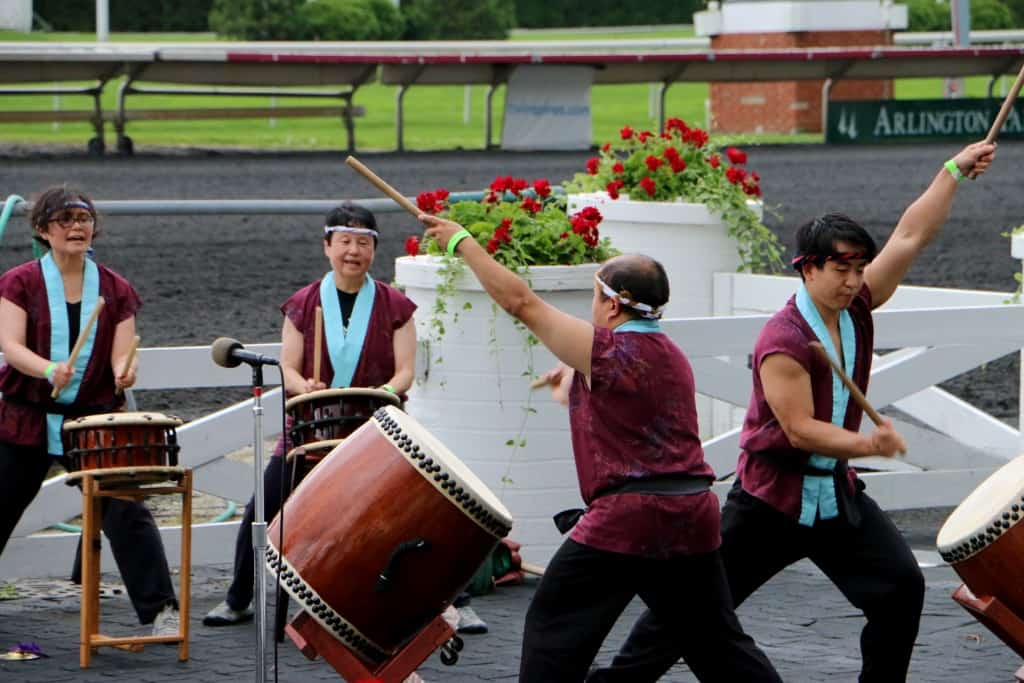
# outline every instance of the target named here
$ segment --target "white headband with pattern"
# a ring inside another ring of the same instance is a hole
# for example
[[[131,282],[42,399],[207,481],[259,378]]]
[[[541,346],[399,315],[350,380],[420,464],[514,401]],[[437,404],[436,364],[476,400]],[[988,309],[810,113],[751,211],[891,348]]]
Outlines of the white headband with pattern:
[[[333,226],[324,226],[324,234],[327,235],[335,232],[362,235],[369,235],[376,238],[379,237],[379,232],[373,229],[343,225],[337,225]]]
[[[657,307],[653,307],[645,303],[634,301],[616,292],[596,274],[595,278],[605,295],[616,300],[623,305],[638,311],[643,318],[655,320],[660,319],[663,313],[662,306]]]

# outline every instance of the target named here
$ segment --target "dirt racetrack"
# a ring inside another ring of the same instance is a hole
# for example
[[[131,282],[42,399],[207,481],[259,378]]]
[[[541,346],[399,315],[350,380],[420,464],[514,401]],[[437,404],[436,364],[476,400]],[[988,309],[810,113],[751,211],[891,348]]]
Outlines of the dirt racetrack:
[[[104,220],[96,258],[125,275],[138,288],[144,303],[137,322],[145,346],[207,344],[217,336],[230,335],[249,343],[279,339],[280,305],[292,292],[321,275],[327,267],[319,243],[320,217],[253,217],[114,217]],[[373,187],[346,167],[340,154],[277,154],[168,151],[129,158],[94,159],[75,153],[20,149],[0,162],[0,192],[30,197],[47,186],[64,182],[82,188],[95,199],[302,199],[378,197]],[[797,224],[824,211],[843,211],[860,221],[881,242],[886,238],[902,212],[960,145],[948,144],[842,147],[793,145],[749,147],[749,167],[761,173],[765,199],[782,217],[768,217],[769,224],[788,245]],[[1019,186],[1024,144],[1004,143],[990,172],[977,182],[964,181],[946,227],[913,268],[906,281],[911,284],[1012,291],[1021,263],[1011,258],[1009,240],[1000,234],[1024,222],[1024,193]],[[589,153],[448,152],[361,155],[364,162],[407,195],[442,186],[452,191],[482,189],[498,174],[562,181],[581,169]],[[947,383],[957,395],[1002,418],[1017,420],[1017,362],[1015,354]],[[372,275],[389,281],[405,237],[419,231],[414,220],[401,213],[379,215],[383,236]],[[202,391],[172,397],[163,392],[143,392],[139,399],[141,408],[172,411],[189,418],[236,397]],[[7,229],[0,251],[0,271],[31,258],[26,219],[14,218]]]

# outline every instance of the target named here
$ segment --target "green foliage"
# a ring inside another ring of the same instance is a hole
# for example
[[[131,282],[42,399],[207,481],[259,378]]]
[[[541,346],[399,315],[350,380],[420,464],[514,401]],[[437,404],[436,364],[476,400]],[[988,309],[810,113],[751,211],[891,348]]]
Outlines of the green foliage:
[[[763,223],[747,202],[761,196],[760,175],[746,168],[747,154],[733,147],[727,148],[724,155],[703,129],[690,127],[679,118],[670,118],[660,135],[647,131],[634,131],[629,125],[621,129],[619,141],[602,145],[600,156],[589,159],[586,173],[579,173],[564,186],[568,192],[606,192],[613,201],[623,195],[637,201],[682,201],[703,204],[720,215],[730,234],[736,241],[742,270],[753,272],[782,270],[781,248],[776,237]]]
[[[908,31],[913,32],[940,31],[948,31],[951,27],[950,5],[940,0],[907,0],[908,12]]]
[[[1002,0],[971,0],[970,7],[971,16],[970,20],[972,30],[989,30],[1008,29],[1019,25],[1015,20],[1014,13]]]
[[[692,23],[692,14],[705,6],[703,0],[646,0],[641,9],[634,4],[617,0],[515,0],[515,10],[519,28],[541,28],[587,26],[620,26]]]
[[[514,5],[506,0],[404,0],[400,6],[407,23],[406,39],[417,40],[505,39],[516,23]]]
[[[1024,25],[1024,0],[1013,0],[1009,3],[998,0],[970,0],[970,29],[975,30],[991,30],[1006,29]],[[909,31],[951,31],[951,8],[948,0],[908,0]]]
[[[353,41],[393,40],[400,37],[404,29],[404,23],[397,9],[387,0],[313,0],[299,7],[293,38],[299,40]]]
[[[1013,16],[1014,21],[1013,26],[1016,28],[1024,27],[1024,0],[1004,0],[1003,4],[1009,9]]]
[[[305,0],[214,0],[209,17],[209,27],[221,36],[249,40],[289,40],[297,31],[297,14]]]
[[[208,16],[213,0],[177,0],[173,3],[160,0],[111,0],[109,6],[111,31],[156,31],[179,32],[208,30]],[[95,31],[95,0],[34,0],[33,9],[54,31]]]

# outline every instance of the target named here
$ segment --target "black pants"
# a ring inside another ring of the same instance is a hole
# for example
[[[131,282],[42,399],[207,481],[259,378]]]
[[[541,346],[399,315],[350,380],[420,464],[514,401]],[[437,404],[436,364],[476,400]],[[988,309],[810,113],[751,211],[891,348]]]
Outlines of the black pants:
[[[786,566],[808,557],[868,619],[860,637],[863,662],[860,682],[905,681],[923,605],[924,578],[912,553],[892,522],[869,496],[858,492],[853,499],[861,514],[861,525],[856,528],[841,520],[818,521],[813,527],[804,527],[735,486],[730,493],[722,515],[722,555],[731,592],[737,607],[753,592]],[[648,611],[641,617],[602,680],[639,682],[656,681],[682,654],[681,642],[658,613]]]
[[[526,617],[519,680],[524,683],[575,683],[583,680],[601,644],[626,606],[637,594],[657,613],[680,646],[680,653],[700,680],[733,683],[777,682],[781,680],[751,638],[745,634],[735,616],[718,552],[660,560],[602,551],[566,540],[550,562],[533,598]],[[587,680],[598,681],[610,680],[597,674]]]
[[[228,590],[226,601],[230,608],[239,612],[249,606],[253,599],[255,583],[255,575],[252,533],[252,526],[254,519],[255,499],[251,497],[245,509],[236,540],[233,580]],[[285,457],[275,456],[270,458],[263,474],[264,498],[264,514],[266,521],[272,520],[281,508],[281,492],[282,478],[286,476],[290,479],[284,482],[285,486],[290,486],[291,468],[286,466]]]
[[[103,501],[102,529],[109,542],[127,591],[141,623],[148,625],[167,604],[177,605],[162,541],[158,528],[149,510],[142,503],[108,499]],[[45,478],[53,459],[41,449],[17,446],[0,442],[0,552],[1,554],[21,516],[37,494]]]

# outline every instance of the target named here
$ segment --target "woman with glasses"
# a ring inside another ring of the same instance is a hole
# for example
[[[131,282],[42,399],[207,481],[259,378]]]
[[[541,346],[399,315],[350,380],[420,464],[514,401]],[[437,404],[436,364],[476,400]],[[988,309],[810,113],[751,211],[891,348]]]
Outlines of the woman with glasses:
[[[124,405],[122,390],[135,384],[137,364],[125,368],[135,334],[135,316],[141,301],[127,280],[89,257],[92,242],[99,232],[93,202],[81,192],[59,187],[46,190],[35,202],[30,217],[35,239],[48,249],[43,257],[15,267],[0,276],[0,346],[5,360],[0,375],[0,554],[22,515],[39,490],[54,460],[68,468],[61,441],[61,422],[70,417],[114,412]],[[141,624],[153,624],[153,635],[176,635],[178,630],[177,604],[160,535],[150,512],[142,503],[107,498],[103,503],[103,527]],[[73,365],[68,357],[80,333],[87,336]],[[105,304],[93,327],[85,329],[100,296]],[[60,390],[55,400],[50,397],[54,389]]]

